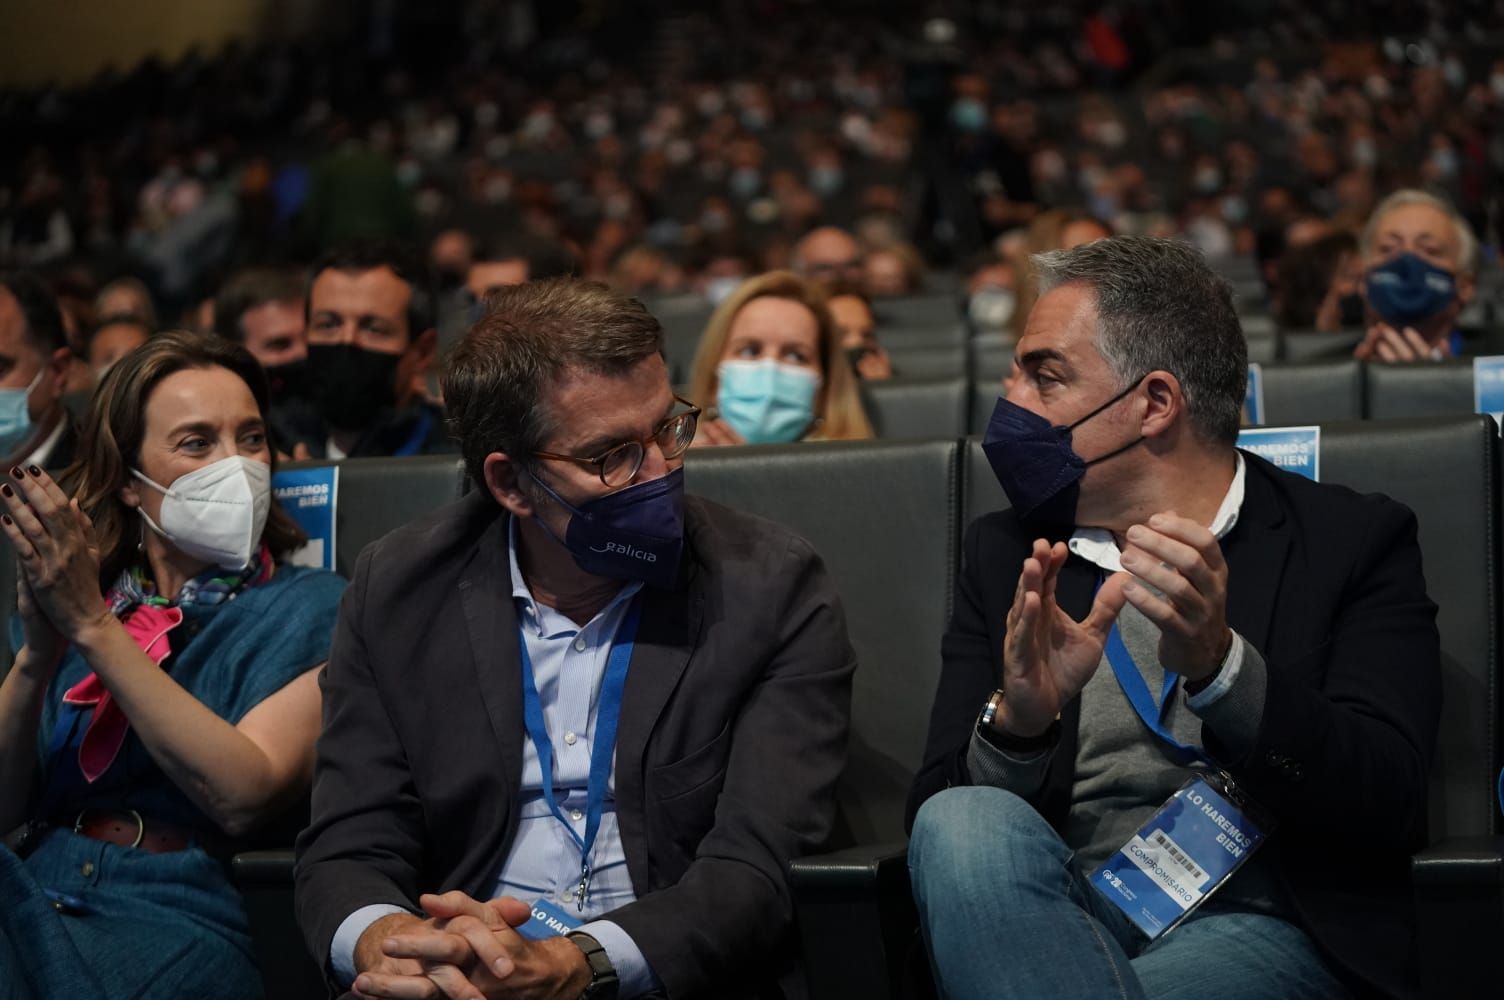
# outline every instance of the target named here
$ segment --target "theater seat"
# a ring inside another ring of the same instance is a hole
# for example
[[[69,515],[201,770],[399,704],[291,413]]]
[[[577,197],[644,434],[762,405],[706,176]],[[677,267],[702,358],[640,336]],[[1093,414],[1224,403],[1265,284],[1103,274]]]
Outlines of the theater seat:
[[[1310,330],[1283,331],[1279,336],[1279,359],[1286,362],[1295,362],[1351,358],[1353,351],[1363,339],[1363,331],[1325,332]]]
[[[917,379],[897,378],[883,381],[862,383],[861,390],[866,411],[878,437],[889,439],[910,439],[959,438],[965,433],[969,402],[969,382],[963,377],[934,379]]]
[[[961,299],[957,296],[945,293],[923,293],[914,295],[874,299],[872,305],[880,340],[885,329],[900,327],[942,328],[954,327],[961,317]]]
[[[845,843],[900,840],[903,835],[903,813],[908,787],[921,759],[927,719],[920,707],[929,703],[939,673],[938,642],[947,617],[956,546],[957,444],[949,440],[910,443],[839,442],[689,451],[685,466],[688,492],[782,523],[810,541],[825,561],[838,587],[859,665],[855,680],[851,759],[839,791]]]
[[[1470,359],[1429,363],[1393,364],[1373,362],[1366,365],[1367,416],[1376,419],[1410,418],[1438,415],[1455,415],[1475,412],[1473,385],[1473,368]]]
[[[1330,361],[1262,366],[1264,402],[1264,423],[1271,425],[1295,425],[1361,419],[1364,414],[1364,381],[1362,364],[1351,359]]]
[[[887,348],[895,376],[907,380],[963,377],[967,375],[968,353],[965,344],[921,347]]]
[[[339,463],[336,516],[336,570],[348,577],[360,552],[367,544],[426,512],[460,497],[466,484],[462,465],[452,455],[402,458],[354,459]],[[322,972],[308,954],[293,914],[293,839],[301,823],[282,820],[256,838],[250,849],[236,854],[231,861],[231,876],[241,893],[250,920],[253,942],[268,998],[320,998],[326,995]],[[306,822],[306,799],[290,813]],[[328,463],[292,463],[289,468],[323,465]]]

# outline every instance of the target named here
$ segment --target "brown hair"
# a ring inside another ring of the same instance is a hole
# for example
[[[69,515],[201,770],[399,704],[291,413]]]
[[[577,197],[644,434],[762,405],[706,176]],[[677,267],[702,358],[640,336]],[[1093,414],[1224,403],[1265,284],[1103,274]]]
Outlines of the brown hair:
[[[722,359],[735,317],[750,301],[765,297],[788,299],[801,304],[813,314],[817,323],[823,382],[817,401],[817,417],[821,421],[818,431],[810,436],[831,440],[865,439],[873,437],[873,430],[861,402],[857,381],[845,356],[827,305],[828,297],[817,284],[788,271],[774,271],[747,280],[728,296],[713,313],[700,340],[693,363],[689,399],[703,407],[714,407],[718,389],[717,368]]]
[[[547,389],[567,370],[617,377],[663,349],[663,332],[658,322],[641,303],[600,283],[560,278],[501,288],[486,298],[486,311],[451,354],[441,379],[451,433],[458,439],[470,478],[481,484],[485,459],[494,452],[504,452],[527,472],[533,470],[532,454],[545,444],[553,429],[552,416],[542,404]]]
[[[131,468],[138,465],[149,399],[161,380],[180,371],[222,367],[240,377],[250,390],[264,419],[268,409],[268,388],[261,367],[244,348],[216,336],[180,331],[161,333],[114,364],[95,392],[81,430],[79,454],[61,477],[61,486],[92,520],[101,553],[101,590],[109,587],[137,558],[140,515],[120,498],[120,491],[131,482]],[[262,539],[277,560],[306,542],[306,535],[272,498]],[[275,450],[271,456],[272,472],[276,469]]]
[[[1073,224],[1086,223],[1098,226],[1110,236],[1114,234],[1112,227],[1097,217],[1084,211],[1069,209],[1054,209],[1038,215],[1029,226],[1022,259],[1013,261],[1015,272],[1022,280],[1017,282],[1015,309],[1011,323],[1015,338],[1022,336],[1029,315],[1039,296],[1037,277],[1029,263],[1034,255],[1062,249],[1065,230]]]

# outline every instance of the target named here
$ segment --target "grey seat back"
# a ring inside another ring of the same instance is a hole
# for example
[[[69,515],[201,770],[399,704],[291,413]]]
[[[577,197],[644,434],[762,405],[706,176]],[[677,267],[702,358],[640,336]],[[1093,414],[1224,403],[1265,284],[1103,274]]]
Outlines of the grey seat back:
[[[1285,331],[1279,335],[1279,359],[1288,362],[1295,362],[1349,358],[1363,338],[1363,332],[1343,332],[1335,333],[1303,330],[1299,331]]]
[[[395,458],[350,459],[339,463],[336,502],[336,571],[348,578],[353,572],[358,555],[365,546],[412,520],[460,497],[466,488],[463,466],[452,454]],[[313,467],[330,463],[290,463],[289,468]]]
[[[1381,492],[1413,509],[1417,517],[1429,597],[1438,605],[1438,626],[1442,639],[1443,704],[1436,764],[1432,771],[1430,829],[1432,841],[1448,836],[1474,836],[1499,832],[1494,788],[1500,764],[1498,631],[1500,602],[1499,534],[1499,463],[1497,434],[1489,418],[1468,415],[1389,423],[1351,423],[1322,428],[1320,473],[1324,481],[1341,483],[1361,492]]]
[[[1471,361],[1461,360],[1419,364],[1389,364],[1372,362],[1366,365],[1367,416],[1377,419],[1409,418],[1440,415],[1456,415],[1474,412],[1473,372]]]
[[[888,439],[957,438],[965,434],[969,403],[969,383],[962,377],[932,379],[897,378],[883,381],[862,383],[861,390],[866,411],[878,437]]]
[[[890,351],[904,351],[921,348],[964,347],[968,337],[968,331],[960,321],[952,320],[948,322],[925,326],[880,326],[875,330],[878,343]]]
[[[1364,414],[1364,385],[1363,367],[1358,361],[1348,360],[1263,366],[1264,423],[1271,425],[1292,425],[1361,419]]]
[[[896,376],[906,379],[921,379],[962,377],[966,375],[968,362],[966,345],[962,344],[926,347],[889,348],[888,353]]]
[[[1449,836],[1474,836],[1500,832],[1494,787],[1501,763],[1498,631],[1500,622],[1499,499],[1499,444],[1491,421],[1481,416],[1456,416],[1409,421],[1336,423],[1322,427],[1320,451],[1321,480],[1366,492],[1380,492],[1412,508],[1418,519],[1428,592],[1439,609],[1444,699],[1437,756],[1432,775],[1430,811],[1432,841]],[[981,514],[1008,504],[976,440],[969,441],[963,469],[963,526]]]
[[[929,293],[898,297],[873,299],[872,305],[880,339],[884,329],[896,327],[953,327],[961,318],[961,303],[959,297],[946,293]]]
[[[950,581],[954,575],[957,447],[953,440],[908,443],[844,442],[691,450],[686,461],[686,486],[691,493],[777,521],[809,540],[824,560],[840,592],[858,665],[854,689],[851,758],[839,790],[847,834],[864,843],[901,839],[907,789],[921,760],[929,703],[939,676],[939,640],[948,618]]]
[[[986,430],[998,401],[1005,393],[1001,380],[991,381],[979,380],[972,385],[969,433],[975,435],[983,435]]]

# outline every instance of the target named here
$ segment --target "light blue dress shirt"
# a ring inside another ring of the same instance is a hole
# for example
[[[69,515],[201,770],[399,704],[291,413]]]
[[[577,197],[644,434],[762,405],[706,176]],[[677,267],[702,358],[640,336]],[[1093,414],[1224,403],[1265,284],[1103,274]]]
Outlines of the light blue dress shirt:
[[[615,922],[596,918],[635,900],[614,807],[615,765],[613,761],[604,812],[593,848],[592,876],[585,908],[581,912],[573,895],[580,876],[581,860],[578,846],[550,810],[542,794],[542,771],[533,741],[524,737],[518,830],[492,896],[511,895],[529,903],[546,896],[567,912],[589,921],[578,928],[601,943],[617,972],[623,1000],[660,988],[660,983],[632,938]],[[526,644],[555,758],[554,789],[560,805],[582,838],[586,829],[586,798],[597,703],[614,636],[642,583],[630,583],[584,626],[533,599],[518,565],[515,519],[508,538],[512,593],[522,638]],[[380,917],[404,910],[387,904],[375,904],[358,909],[342,922],[331,943],[331,959],[336,976],[348,987],[355,977],[354,950],[361,934]]]

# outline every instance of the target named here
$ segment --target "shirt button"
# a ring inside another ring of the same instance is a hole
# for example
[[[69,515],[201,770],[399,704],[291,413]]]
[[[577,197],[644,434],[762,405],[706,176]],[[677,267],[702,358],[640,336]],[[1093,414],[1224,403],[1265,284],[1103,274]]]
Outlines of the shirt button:
[[[564,740],[567,745],[575,745],[578,739],[577,733],[571,732],[567,732],[564,737]]]
[[[573,809],[570,814],[572,819],[576,821],[579,821],[583,819],[583,813],[577,809]]]
[[[586,641],[582,634],[577,638],[573,644],[573,648],[577,651],[584,651],[586,647]]]
[[[95,867],[92,862],[86,862],[81,865],[80,870],[81,876],[88,877],[94,873]]]

